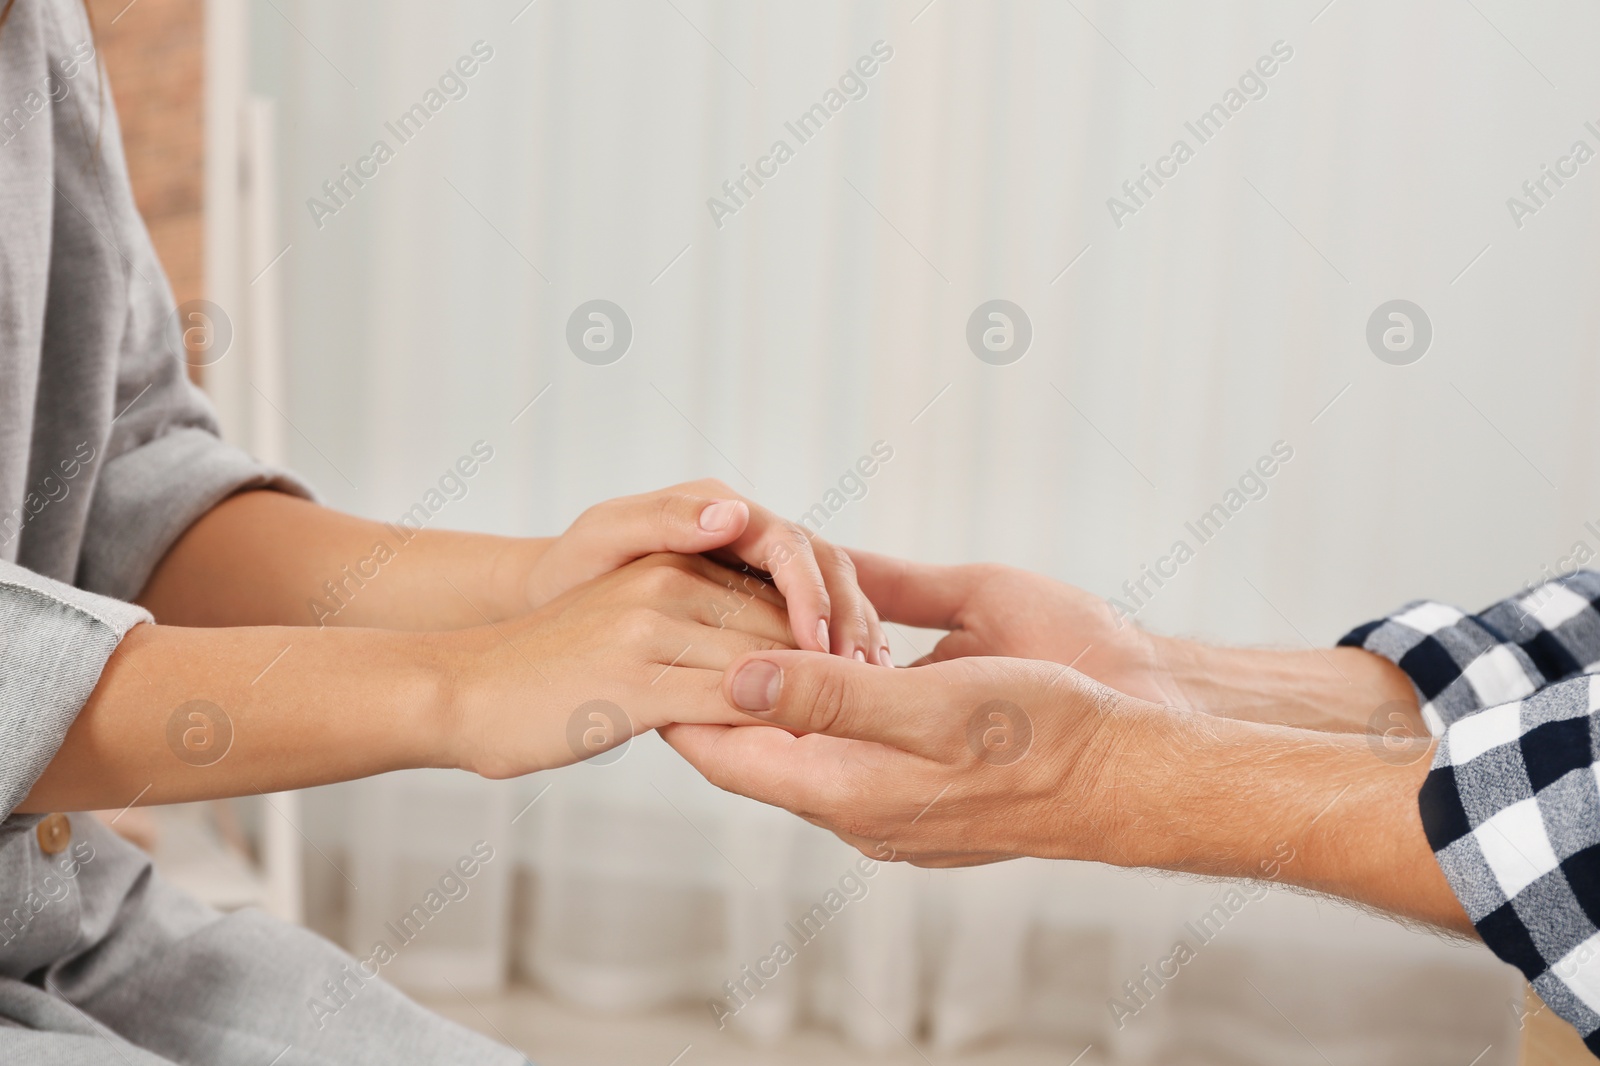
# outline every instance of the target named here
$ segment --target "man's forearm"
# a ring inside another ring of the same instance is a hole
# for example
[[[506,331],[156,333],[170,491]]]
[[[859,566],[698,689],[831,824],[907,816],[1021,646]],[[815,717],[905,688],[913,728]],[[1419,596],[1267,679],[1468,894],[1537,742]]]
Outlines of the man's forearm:
[[[1359,648],[1288,650],[1219,647],[1186,640],[1151,636],[1158,664],[1187,705],[1208,714],[1255,722],[1337,732],[1367,732],[1380,722],[1379,733],[1397,725],[1391,715],[1399,715],[1409,736],[1425,736],[1414,689],[1406,675],[1387,660]]]
[[[243,493],[223,502],[196,522],[161,561],[139,600],[163,624],[185,626],[329,626],[421,630],[457,629],[495,621],[528,611],[526,577],[549,541],[432,530],[414,530],[353,517],[275,491]]]
[[[362,630],[261,628],[191,629],[141,624],[130,631],[107,665],[94,692],[68,732],[64,743],[17,811],[82,810],[180,802],[313,786],[414,766],[435,765],[443,749],[448,675],[434,635]]]
[[[1137,756],[1113,759],[1106,776],[1118,837],[1126,854],[1119,862],[1214,876],[1255,878],[1334,895],[1390,913],[1472,936],[1471,925],[1435,861],[1422,827],[1416,798],[1431,761],[1423,751],[1407,761],[1379,759],[1366,737],[1325,733],[1151,709],[1137,727],[1143,735]]]

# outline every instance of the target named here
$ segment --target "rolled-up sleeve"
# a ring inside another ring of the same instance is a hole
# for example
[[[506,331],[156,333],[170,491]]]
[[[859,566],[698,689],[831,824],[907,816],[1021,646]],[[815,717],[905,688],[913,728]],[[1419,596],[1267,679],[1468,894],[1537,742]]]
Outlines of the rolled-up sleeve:
[[[115,415],[84,533],[76,584],[86,589],[120,599],[137,598],[158,562],[189,526],[231,494],[250,489],[273,489],[312,499],[312,489],[291,474],[268,467],[221,439],[217,417],[207,397],[188,380],[184,362],[175,354],[183,351],[179,319],[146,237],[139,247],[149,256],[156,284],[136,288],[130,296],[115,384]],[[186,304],[184,314],[225,314],[214,307],[200,313]]]
[[[1419,809],[1429,843],[1446,878],[1488,948],[1523,972],[1547,1005],[1576,1028],[1591,1051],[1600,1057],[1600,673],[1600,576],[1588,571],[1564,576],[1472,615],[1442,604],[1422,601],[1353,631],[1339,643],[1364,648],[1397,663],[1415,685],[1427,725],[1440,742],[1419,796]]]
[[[111,458],[102,470],[85,533],[80,564],[79,585],[106,596],[130,600],[138,596],[160,559],[193,523],[230,495],[250,489],[275,489],[312,499],[311,490],[294,477],[260,464],[245,453],[222,442],[209,429],[180,426]]]
[[[10,563],[0,562],[0,650],[0,748],[9,754],[0,763],[0,818],[8,817],[54,757],[70,727],[97,684],[107,660],[128,630],[152,617],[138,606],[55,582]]]

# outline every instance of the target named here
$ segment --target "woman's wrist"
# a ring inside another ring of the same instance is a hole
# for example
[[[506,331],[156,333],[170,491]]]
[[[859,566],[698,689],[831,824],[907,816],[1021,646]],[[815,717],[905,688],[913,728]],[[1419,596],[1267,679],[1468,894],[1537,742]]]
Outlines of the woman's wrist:
[[[407,704],[411,709],[405,720],[405,762],[412,768],[462,769],[461,748],[462,725],[460,692],[469,673],[470,649],[477,639],[478,631],[474,629],[453,630],[408,634],[415,677],[408,686],[412,698]]]
[[[493,587],[499,592],[496,619],[520,615],[539,608],[549,597],[538,596],[536,576],[541,562],[556,538],[511,537],[504,540],[491,571]]]

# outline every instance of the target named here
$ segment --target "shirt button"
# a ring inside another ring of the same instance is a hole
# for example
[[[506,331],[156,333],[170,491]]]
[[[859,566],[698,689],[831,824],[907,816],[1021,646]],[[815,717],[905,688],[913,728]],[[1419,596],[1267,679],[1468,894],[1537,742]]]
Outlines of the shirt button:
[[[47,855],[56,855],[65,850],[71,840],[71,824],[67,816],[60,813],[52,813],[45,817],[36,827],[36,835],[41,851]]]

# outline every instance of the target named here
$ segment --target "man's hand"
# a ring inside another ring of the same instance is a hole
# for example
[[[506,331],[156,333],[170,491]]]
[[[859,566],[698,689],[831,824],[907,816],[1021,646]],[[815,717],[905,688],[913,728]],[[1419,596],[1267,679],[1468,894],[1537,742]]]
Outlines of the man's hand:
[[[1118,616],[1105,600],[1081,589],[1025,570],[995,564],[939,565],[919,563],[859,550],[851,550],[861,588],[888,621],[950,631],[928,654],[927,661],[936,662],[970,656],[1001,656],[1049,661],[1067,665],[1123,693],[1155,703],[1179,704],[1181,697],[1161,665],[1156,639]]]
[[[1121,695],[1057,664],[1002,658],[962,659],[891,672],[809,653],[748,654],[728,669],[723,691],[728,702],[772,726],[673,725],[661,730],[668,741],[716,785],[789,809],[835,832],[868,855],[930,866],[962,865],[1021,855],[1088,860],[1293,884],[1470,935],[1471,927],[1429,850],[1415,801],[1429,761],[1396,762],[1377,757],[1364,738],[1234,721],[1154,705]]]
[[[1148,708],[1055,664],[1019,659],[968,659],[892,672],[802,653],[749,656],[730,675],[724,694],[730,703],[775,727],[668,727],[662,735],[715,784],[794,811],[876,858],[905,860],[921,866],[966,865],[1028,854],[1118,861],[1107,853],[1109,771],[1125,735]]]
[[[1117,614],[1104,599],[1073,586],[1016,568],[990,564],[937,566],[852,550],[861,587],[887,621],[950,631],[926,657],[933,662],[973,655],[1043,659],[1065,664],[1115,690],[1154,703],[1244,720],[1342,732],[1389,732],[1412,738],[1426,736],[1411,683],[1393,663],[1359,648],[1289,650],[1217,647],[1148,633]]]

